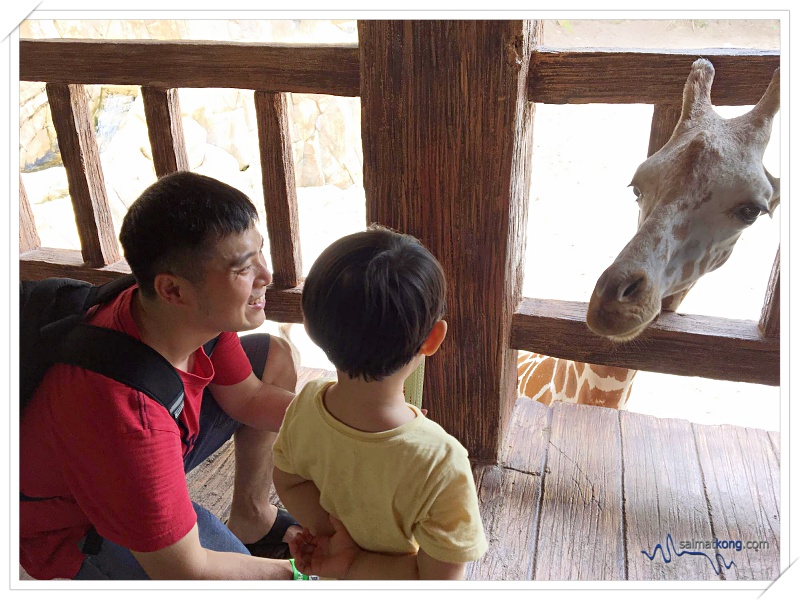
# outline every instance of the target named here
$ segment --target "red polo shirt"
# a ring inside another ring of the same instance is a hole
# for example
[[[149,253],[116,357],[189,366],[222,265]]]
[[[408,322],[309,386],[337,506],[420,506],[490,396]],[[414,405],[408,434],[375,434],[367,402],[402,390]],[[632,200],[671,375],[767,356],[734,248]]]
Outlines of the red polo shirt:
[[[179,371],[185,390],[185,403],[180,419],[187,432],[183,435],[167,410],[145,395],[107,377],[76,367],[58,364],[48,371],[25,411],[20,430],[20,489],[25,495],[48,500],[20,502],[20,563],[35,579],[72,578],[77,574],[84,558],[76,545],[92,524],[101,536],[129,549],[141,552],[158,551],[182,539],[195,524],[196,516],[189,497],[182,461],[197,437],[203,389],[210,383],[230,385],[241,382],[253,371],[235,332],[222,333],[210,360],[201,347],[196,352],[192,373]],[[89,321],[93,324],[119,330],[140,339],[130,308],[136,285],[120,294],[112,303],[99,308]]]

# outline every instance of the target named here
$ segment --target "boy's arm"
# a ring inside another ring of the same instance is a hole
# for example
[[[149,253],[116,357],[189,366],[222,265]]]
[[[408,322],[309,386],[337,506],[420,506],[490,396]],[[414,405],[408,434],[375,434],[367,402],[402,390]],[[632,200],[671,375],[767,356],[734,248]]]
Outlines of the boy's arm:
[[[449,563],[437,560],[421,550],[416,554],[396,555],[389,555],[370,552],[362,549],[354,542],[341,521],[331,516],[331,523],[335,532],[331,537],[315,537],[305,532],[290,542],[290,547],[298,568],[303,572],[329,578],[349,580],[403,580],[426,579],[455,580],[463,579],[466,563]]]
[[[431,557],[420,549],[417,555],[418,579],[423,580],[463,580],[466,568],[466,563],[452,563],[440,561]]]
[[[315,535],[322,536],[332,536],[334,531],[330,521],[328,512],[323,509],[320,504],[320,491],[313,482],[294,474],[287,473],[275,467],[273,473],[273,482],[281,501],[287,510],[305,527]]]
[[[357,555],[344,578],[349,580],[384,579],[454,580],[463,580],[465,571],[466,563],[449,563],[436,560],[421,550],[415,555],[397,556],[380,554],[363,551]]]

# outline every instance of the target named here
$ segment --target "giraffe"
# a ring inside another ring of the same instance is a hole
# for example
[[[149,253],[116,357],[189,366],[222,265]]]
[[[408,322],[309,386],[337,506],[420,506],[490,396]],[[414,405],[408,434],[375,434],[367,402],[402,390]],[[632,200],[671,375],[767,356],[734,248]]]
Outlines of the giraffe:
[[[725,263],[743,231],[764,214],[772,215],[780,202],[780,182],[763,167],[763,156],[770,136],[773,117],[780,108],[779,70],[775,71],[766,92],[749,113],[732,119],[723,119],[714,110],[709,99],[715,70],[710,61],[700,58],[693,63],[685,85],[680,118],[668,142],[638,166],[630,184],[640,210],[637,232],[597,281],[587,309],[586,324],[595,333],[618,343],[635,339],[663,311],[675,311],[697,279]],[[636,370],[574,362],[521,351],[518,363],[519,393],[547,404],[557,401],[599,405],[619,409],[626,408]]]

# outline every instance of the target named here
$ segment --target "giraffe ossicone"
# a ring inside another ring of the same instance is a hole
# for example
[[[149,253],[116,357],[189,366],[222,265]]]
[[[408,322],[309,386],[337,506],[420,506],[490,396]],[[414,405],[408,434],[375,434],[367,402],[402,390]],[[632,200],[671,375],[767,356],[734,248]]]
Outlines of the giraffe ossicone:
[[[780,108],[779,70],[775,71],[767,90],[754,108],[744,115],[727,120],[715,113],[710,99],[715,67],[706,59],[699,59],[694,62],[684,87],[680,118],[668,142],[637,168],[631,183],[640,211],[637,232],[598,280],[588,305],[586,323],[593,332],[616,342],[630,341],[640,335],[662,310],[675,311],[694,283],[707,273],[721,266],[729,257],[742,232],[764,214],[772,215],[780,200],[780,182],[763,167],[763,156],[771,134],[773,118]],[[518,362],[519,393],[547,404],[557,401],[625,408],[636,370],[579,363],[521,351]]]

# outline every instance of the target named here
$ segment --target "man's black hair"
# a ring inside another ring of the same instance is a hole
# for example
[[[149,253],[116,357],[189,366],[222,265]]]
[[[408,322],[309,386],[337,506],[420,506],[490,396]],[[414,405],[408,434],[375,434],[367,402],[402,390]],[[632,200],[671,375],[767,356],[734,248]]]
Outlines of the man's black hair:
[[[325,353],[337,369],[354,378],[362,377],[367,381],[376,381],[394,373],[409,362],[420,350],[436,322],[443,317],[446,309],[446,283],[441,265],[416,238],[373,225],[365,231],[343,237],[324,250],[311,268],[304,284],[302,302],[305,323],[310,337]]]
[[[244,233],[259,220],[256,208],[244,193],[231,186],[210,177],[186,171],[180,171],[162,177],[146,189],[130,207],[123,220],[119,238],[127,261],[143,293],[147,295],[154,295],[154,279],[157,274],[167,272],[184,277],[194,282],[202,281],[205,262],[218,241],[231,233]]]

